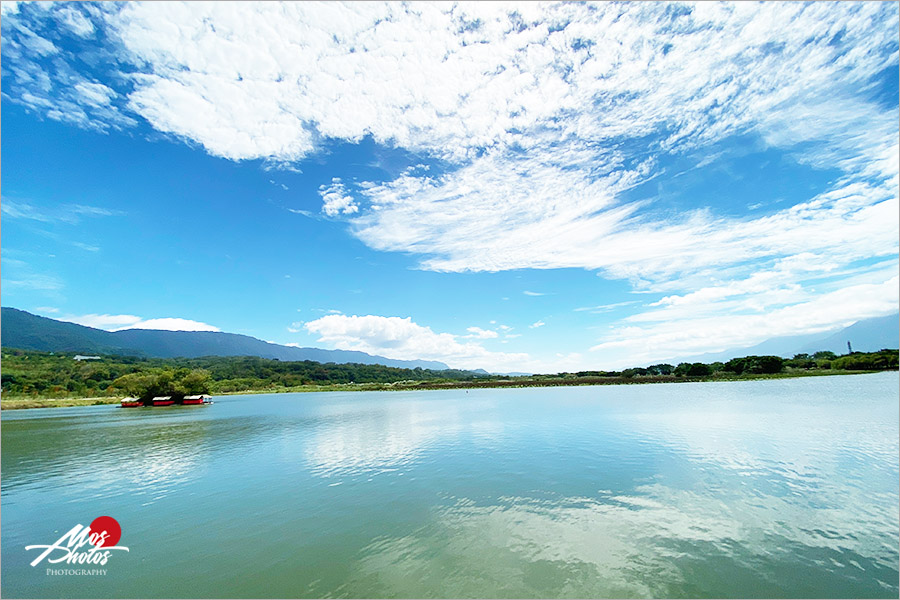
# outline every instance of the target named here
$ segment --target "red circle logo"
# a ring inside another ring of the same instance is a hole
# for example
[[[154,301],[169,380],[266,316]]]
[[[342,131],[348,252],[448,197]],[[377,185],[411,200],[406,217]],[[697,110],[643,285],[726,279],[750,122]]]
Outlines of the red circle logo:
[[[121,538],[121,528],[118,522],[113,518],[109,516],[100,516],[93,521],[89,527],[92,535],[97,534],[101,535],[105,533],[106,537],[96,545],[98,547],[111,546],[115,546]]]

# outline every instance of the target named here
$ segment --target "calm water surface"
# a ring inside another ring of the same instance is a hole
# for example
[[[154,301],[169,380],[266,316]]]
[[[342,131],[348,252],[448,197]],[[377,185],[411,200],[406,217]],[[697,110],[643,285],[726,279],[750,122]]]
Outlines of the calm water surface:
[[[222,397],[209,407],[150,409],[95,407],[4,412],[2,418],[2,594],[6,597],[649,597],[898,597],[898,383],[898,373],[881,374],[751,382],[432,392],[296,394]],[[131,551],[112,555],[105,576],[51,576],[25,545],[51,543],[77,523],[86,525],[99,515],[112,515],[122,526],[122,543]]]

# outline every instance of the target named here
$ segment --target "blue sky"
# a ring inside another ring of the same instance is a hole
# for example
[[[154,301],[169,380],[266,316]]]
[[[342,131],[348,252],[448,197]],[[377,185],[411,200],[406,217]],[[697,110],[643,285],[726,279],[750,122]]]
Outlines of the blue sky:
[[[825,331],[898,310],[898,9],[896,3],[634,4],[433,4],[3,3],[2,28],[2,279],[3,305],[101,328],[219,329],[286,344],[360,350],[394,358],[443,360],[451,366],[506,371],[547,371],[620,368],[754,344],[772,337]]]

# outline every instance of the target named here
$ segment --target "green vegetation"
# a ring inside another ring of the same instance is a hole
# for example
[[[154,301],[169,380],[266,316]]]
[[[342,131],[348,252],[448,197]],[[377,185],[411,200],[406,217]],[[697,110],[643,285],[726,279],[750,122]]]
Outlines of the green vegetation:
[[[111,403],[124,396],[147,398],[159,395],[254,393],[295,391],[386,390],[551,386],[732,380],[842,374],[898,369],[898,350],[893,350],[837,356],[831,352],[797,355],[790,360],[775,356],[748,356],[733,359],[727,362],[664,364],[614,371],[590,371],[511,377],[456,370],[403,369],[379,365],[320,363],[309,361],[289,362],[253,357],[213,357],[182,359],[150,359],[107,355],[98,360],[75,361],[73,353],[50,353],[3,348],[2,353],[3,409]]]
[[[137,372],[126,374],[114,380],[107,389],[120,390],[133,397],[148,400],[156,396],[171,396],[182,398],[188,395],[209,393],[211,382],[211,378],[209,372],[203,369],[197,369],[181,368],[177,369],[167,368],[154,368],[146,372]]]
[[[898,368],[898,356],[896,352],[886,351],[882,351],[877,353],[855,353],[837,358],[831,362],[831,368],[842,370],[865,370],[869,371],[882,370],[890,370]]]
[[[27,398],[7,399],[2,399],[2,410],[8,410],[34,408],[48,408],[61,407],[84,406],[115,404],[119,404],[121,398],[115,397],[101,397],[97,398],[73,398],[51,399],[42,398],[34,399]]]
[[[379,365],[319,363],[310,361],[289,362],[253,357],[213,357],[182,359],[154,359],[120,356],[104,356],[99,360],[75,361],[73,353],[52,353],[2,348],[2,388],[4,401],[10,398],[46,398],[128,396],[147,398],[160,395],[217,394],[251,391],[283,391],[300,387],[342,384],[387,384],[403,381],[471,381],[483,376],[475,372],[455,370],[404,369]]]

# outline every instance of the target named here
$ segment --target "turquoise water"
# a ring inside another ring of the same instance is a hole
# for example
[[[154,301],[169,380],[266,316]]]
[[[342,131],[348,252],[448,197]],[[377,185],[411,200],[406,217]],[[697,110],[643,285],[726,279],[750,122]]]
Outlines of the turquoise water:
[[[898,373],[747,382],[428,392],[290,394],[222,397],[209,407],[126,409],[111,406],[3,412],[2,426],[2,595],[15,597],[898,597],[898,421]],[[24,546],[52,543],[76,524],[86,525],[102,514],[119,521],[126,552],[112,553],[103,575],[47,575],[47,564],[28,565],[40,553]]]

